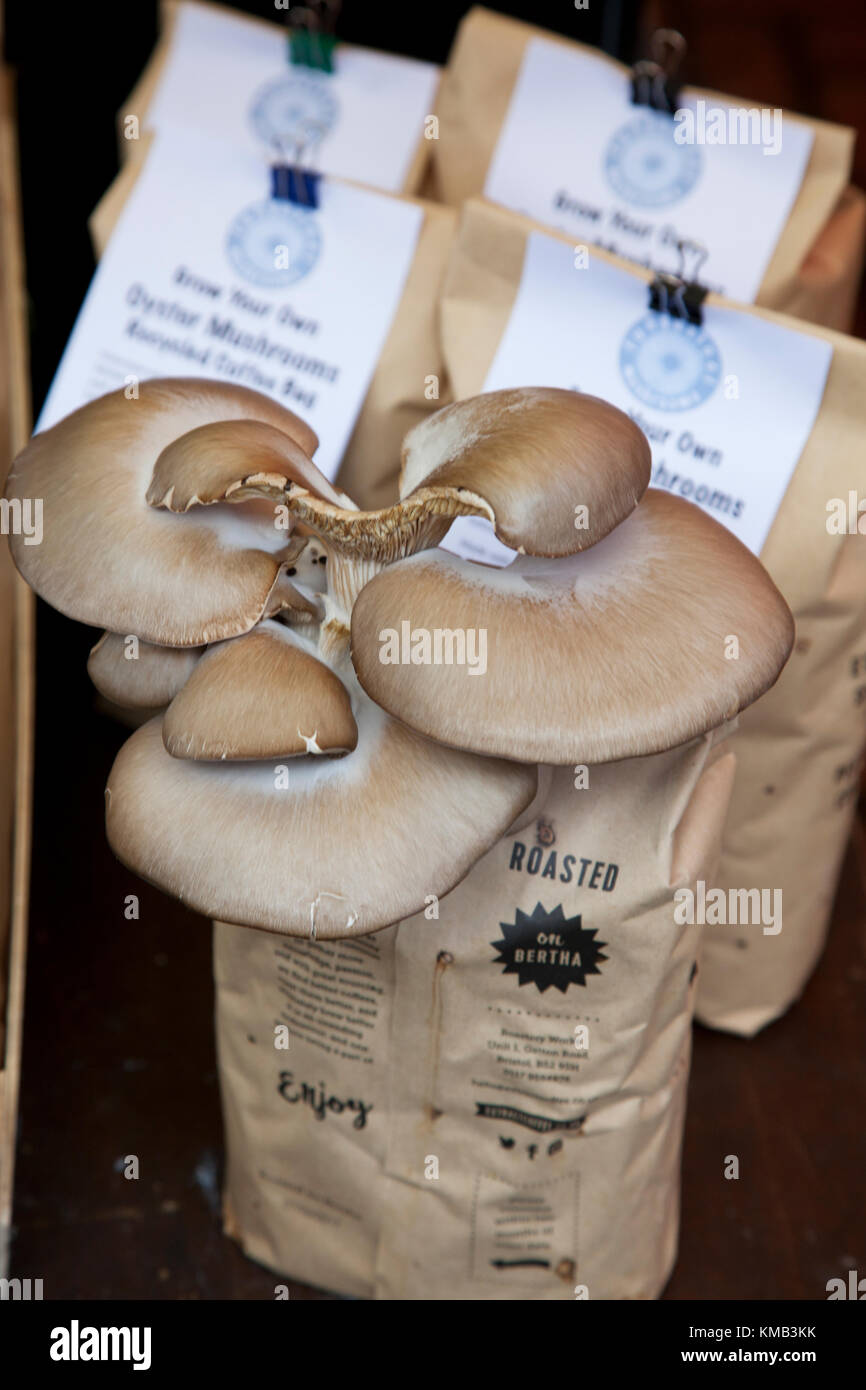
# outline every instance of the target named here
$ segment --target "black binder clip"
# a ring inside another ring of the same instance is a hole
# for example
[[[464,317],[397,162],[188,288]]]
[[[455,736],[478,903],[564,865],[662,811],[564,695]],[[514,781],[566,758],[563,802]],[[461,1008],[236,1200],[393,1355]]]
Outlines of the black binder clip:
[[[341,7],[341,0],[307,0],[306,4],[294,5],[287,12],[289,55],[290,63],[330,73],[334,72],[334,52],[337,41],[335,33],[336,23]]]
[[[320,207],[320,185],[323,174],[301,163],[305,146],[299,142],[297,146],[297,159],[290,161],[285,159],[280,150],[280,156],[271,163],[271,196],[273,200],[286,201],[298,206],[314,210]]]
[[[685,320],[692,324],[701,325],[703,321],[702,306],[708,292],[708,288],[698,283],[697,275],[707,257],[707,250],[698,242],[680,240],[676,243],[680,258],[677,274],[658,272],[649,287],[649,310],[668,314],[672,317]],[[688,280],[685,275],[685,261],[687,251],[692,251],[696,257],[694,278]]]
[[[635,63],[632,70],[632,102],[674,116],[678,108],[678,95],[681,83],[675,81],[675,75],[685,55],[687,47],[686,41],[678,31],[670,29],[659,29],[653,33],[650,45],[652,57]]]

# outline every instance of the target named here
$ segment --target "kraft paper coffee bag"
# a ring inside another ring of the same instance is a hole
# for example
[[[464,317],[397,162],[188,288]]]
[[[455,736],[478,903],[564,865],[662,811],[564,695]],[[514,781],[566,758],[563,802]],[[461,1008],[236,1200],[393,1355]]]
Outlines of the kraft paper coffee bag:
[[[825,343],[829,364],[814,397],[815,419],[792,447],[776,499],[756,494],[745,504],[735,496],[721,471],[737,459],[714,460],[695,425],[689,454],[654,452],[654,483],[693,497],[735,531],[758,503],[766,506],[767,533],[755,548],[795,615],[798,636],[790,662],[775,687],[743,714],[731,744],[737,755],[737,772],[717,883],[723,888],[781,890],[784,904],[783,928],[774,934],[732,924],[706,924],[697,1016],[708,1024],[750,1036],[783,1013],[800,994],[820,955],[854,809],[866,734],[866,543],[858,530],[857,500],[866,494],[866,345],[839,334],[709,296],[706,308],[725,307],[739,335],[738,356],[749,347],[750,334],[775,332],[773,343],[755,340],[751,369],[737,381],[738,395],[725,404],[725,377],[714,390],[732,422],[751,421],[739,441],[763,441],[744,471],[761,476],[783,429],[804,402],[779,354],[791,343],[801,352]],[[615,388],[594,373],[602,368],[599,337],[605,327],[603,310],[592,322],[579,318],[580,295],[611,266],[634,283],[634,319],[642,330],[655,319],[646,315],[648,272],[593,250],[585,269],[575,269],[573,244],[491,204],[471,202],[464,211],[443,292],[442,332],[446,364],[456,399],[514,382],[490,371],[510,342],[508,370],[525,375],[524,384],[571,385],[609,397],[654,432],[667,430],[681,445],[686,435],[681,410],[663,411],[664,392],[643,392],[656,406],[647,405],[625,385],[639,363],[632,334],[623,341]],[[538,304],[526,304],[525,275],[536,251],[554,251],[560,249]],[[528,335],[519,312],[532,311],[545,330]],[[553,367],[539,378],[539,360],[546,350]],[[574,357],[581,342],[587,348],[579,368]],[[760,413],[772,387],[774,405]],[[735,485],[749,491],[740,469]],[[739,366],[736,354],[721,371]]]
[[[218,1046],[228,1153],[226,1226],[250,1256],[283,1275],[360,1297],[399,1300],[657,1298],[670,1272],[677,1245],[680,1149],[702,928],[675,919],[674,892],[714,870],[735,761],[718,732],[665,754],[589,769],[589,785],[577,788],[571,768],[557,768],[539,818],[498,842],[453,892],[411,920],[359,940],[325,943],[288,940],[219,923],[215,927]]]
[[[337,474],[338,483],[363,507],[372,508],[388,504],[396,498],[401,443],[406,432],[426,414],[446,403],[447,393],[437,323],[437,300],[457,216],[451,209],[415,199],[402,200],[422,209],[423,216],[408,274]],[[127,161],[91,216],[90,229],[97,255],[101,258],[143,170],[154,142],[150,137],[141,140],[136,154]],[[370,350],[363,333],[354,348],[361,354]],[[131,265],[129,278],[138,278],[140,270]],[[364,274],[363,265],[358,265],[357,274]],[[263,189],[267,166],[263,164]]]
[[[133,155],[138,137],[168,123],[200,128],[214,140],[247,143],[269,158],[280,144],[286,156],[294,156],[298,147],[322,171],[397,193],[418,194],[429,167],[430,142],[425,136],[425,121],[434,110],[441,69],[433,64],[338,41],[332,74],[290,63],[286,12],[274,12],[270,21],[220,5],[179,0],[161,0],[160,37],[150,59],[117,116],[118,146],[122,161]]]
[[[853,331],[866,242],[866,196],[858,188],[848,187],[800,266],[795,280],[788,290],[776,298],[760,296],[758,302],[769,308],[846,333]]]
[[[866,236],[866,199],[848,187],[855,133],[847,128],[778,111],[762,113],[753,102],[687,87],[680,96],[705,126],[716,110],[734,108],[741,120],[765,121],[766,148],[754,151],[751,185],[737,185],[730,159],[739,152],[714,150],[704,144],[648,146],[672,120],[630,103],[629,70],[598,51],[482,8],[473,8],[461,24],[437,100],[438,139],[433,142],[434,185],[443,201],[457,206],[470,197],[483,195],[564,232],[656,269],[676,270],[673,242],[678,234],[702,243],[710,250],[704,281],[733,297],[843,330],[851,328]],[[643,151],[657,155],[648,186],[636,164]],[[757,258],[749,273],[739,261],[751,244]],[[788,176],[773,183],[790,157]],[[705,167],[713,159],[712,179]]]

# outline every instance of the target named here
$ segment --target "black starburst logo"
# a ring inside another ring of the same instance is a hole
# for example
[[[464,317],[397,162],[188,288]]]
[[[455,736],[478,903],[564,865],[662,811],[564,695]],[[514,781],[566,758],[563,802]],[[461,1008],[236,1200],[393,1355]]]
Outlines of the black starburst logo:
[[[490,944],[499,952],[495,962],[504,964],[503,973],[517,973],[519,985],[534,984],[541,993],[552,986],[564,993],[571,984],[585,986],[587,975],[600,974],[599,963],[608,959],[601,951],[608,943],[595,940],[597,929],[583,929],[581,915],[566,919],[561,905],[548,913],[539,901],[530,915],[517,908],[514,923],[500,922],[504,937]]]

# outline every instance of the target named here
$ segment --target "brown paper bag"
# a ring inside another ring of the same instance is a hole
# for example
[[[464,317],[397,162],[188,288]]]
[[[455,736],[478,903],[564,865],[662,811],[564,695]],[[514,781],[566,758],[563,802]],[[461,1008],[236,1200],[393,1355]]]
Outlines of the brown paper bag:
[[[801,992],[823,948],[838,873],[856,801],[858,769],[866,741],[866,543],[861,535],[829,535],[827,501],[847,498],[851,489],[866,498],[866,345],[828,330],[795,323],[765,311],[740,306],[739,310],[828,340],[834,352],[821,408],[760,557],[794,613],[799,636],[792,657],[775,687],[743,714],[733,742],[738,768],[718,880],[722,888],[776,887],[783,891],[784,925],[779,935],[745,934],[730,926],[707,926],[697,1014],[704,1023],[750,1035],[783,1013]],[[446,279],[441,312],[445,359],[456,399],[480,391],[509,318],[520,280],[527,235],[538,225],[486,203],[473,201],[465,208]],[[594,250],[593,254],[646,282],[650,273]],[[737,307],[713,295],[708,302]]]
[[[424,210],[424,219],[400,302],[337,475],[337,482],[363,508],[377,508],[396,500],[401,446],[405,433],[426,414],[447,404],[448,398],[437,325],[437,301],[457,217],[451,209],[413,198]],[[89,226],[97,257],[101,257],[147,157],[152,137],[145,137],[91,214]]]
[[[858,191],[847,190],[855,136],[851,128],[783,113],[784,122],[808,124],[813,133],[812,151],[800,191],[766,272],[756,300],[757,304],[835,328],[851,328],[866,236],[866,201]],[[439,197],[454,206],[483,193],[487,172],[500,135],[527,44],[538,37],[588,53],[624,74],[628,69],[603,54],[533,26],[475,6],[461,24],[436,101],[440,136],[433,144],[433,179]],[[694,87],[685,90],[711,103],[732,101],[732,97]]]
[[[395,928],[353,941],[308,943],[215,924],[218,1047],[228,1152],[226,1225],[248,1254],[283,1275],[351,1294],[384,1299],[493,1299],[656,1298],[671,1271],[677,1242],[680,1149],[701,928],[675,923],[673,891],[712,872],[731,785],[734,758],[719,743],[723,730],[665,754],[589,769],[589,786],[577,789],[571,768],[557,768],[540,819],[503,838],[451,894]]]
[[[121,162],[135,156],[135,142],[124,137],[124,119],[129,115],[137,115],[141,130],[146,127],[148,112],[170,51],[180,0],[160,0],[160,35],[154,51],[117,116],[118,145]],[[427,176],[430,163],[430,142],[420,135],[417,146],[400,192],[408,195],[420,193],[422,184]],[[198,8],[224,15],[228,12],[233,19],[254,29],[276,32],[283,38],[286,34],[285,25],[235,10],[221,4],[215,5],[196,0]],[[342,48],[350,49],[355,46],[340,44]],[[277,20],[286,16],[277,15]]]
[[[775,295],[765,286],[757,302],[765,307],[842,332],[853,332],[866,244],[866,194],[849,185],[806,256],[794,278]]]

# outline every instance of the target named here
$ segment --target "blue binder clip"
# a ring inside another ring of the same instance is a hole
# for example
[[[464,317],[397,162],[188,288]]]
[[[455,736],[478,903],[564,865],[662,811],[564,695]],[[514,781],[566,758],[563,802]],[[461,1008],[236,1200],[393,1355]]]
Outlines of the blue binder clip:
[[[315,209],[319,208],[319,189],[322,175],[315,171],[285,164],[274,164],[271,168],[271,195],[273,199],[287,201],[296,205]]]
[[[287,201],[297,206],[312,209],[318,209],[320,205],[320,186],[322,178],[321,173],[307,166],[302,162],[303,146],[299,144],[297,148],[297,157],[293,160],[287,160],[282,154],[271,164],[271,197],[276,200]]]

